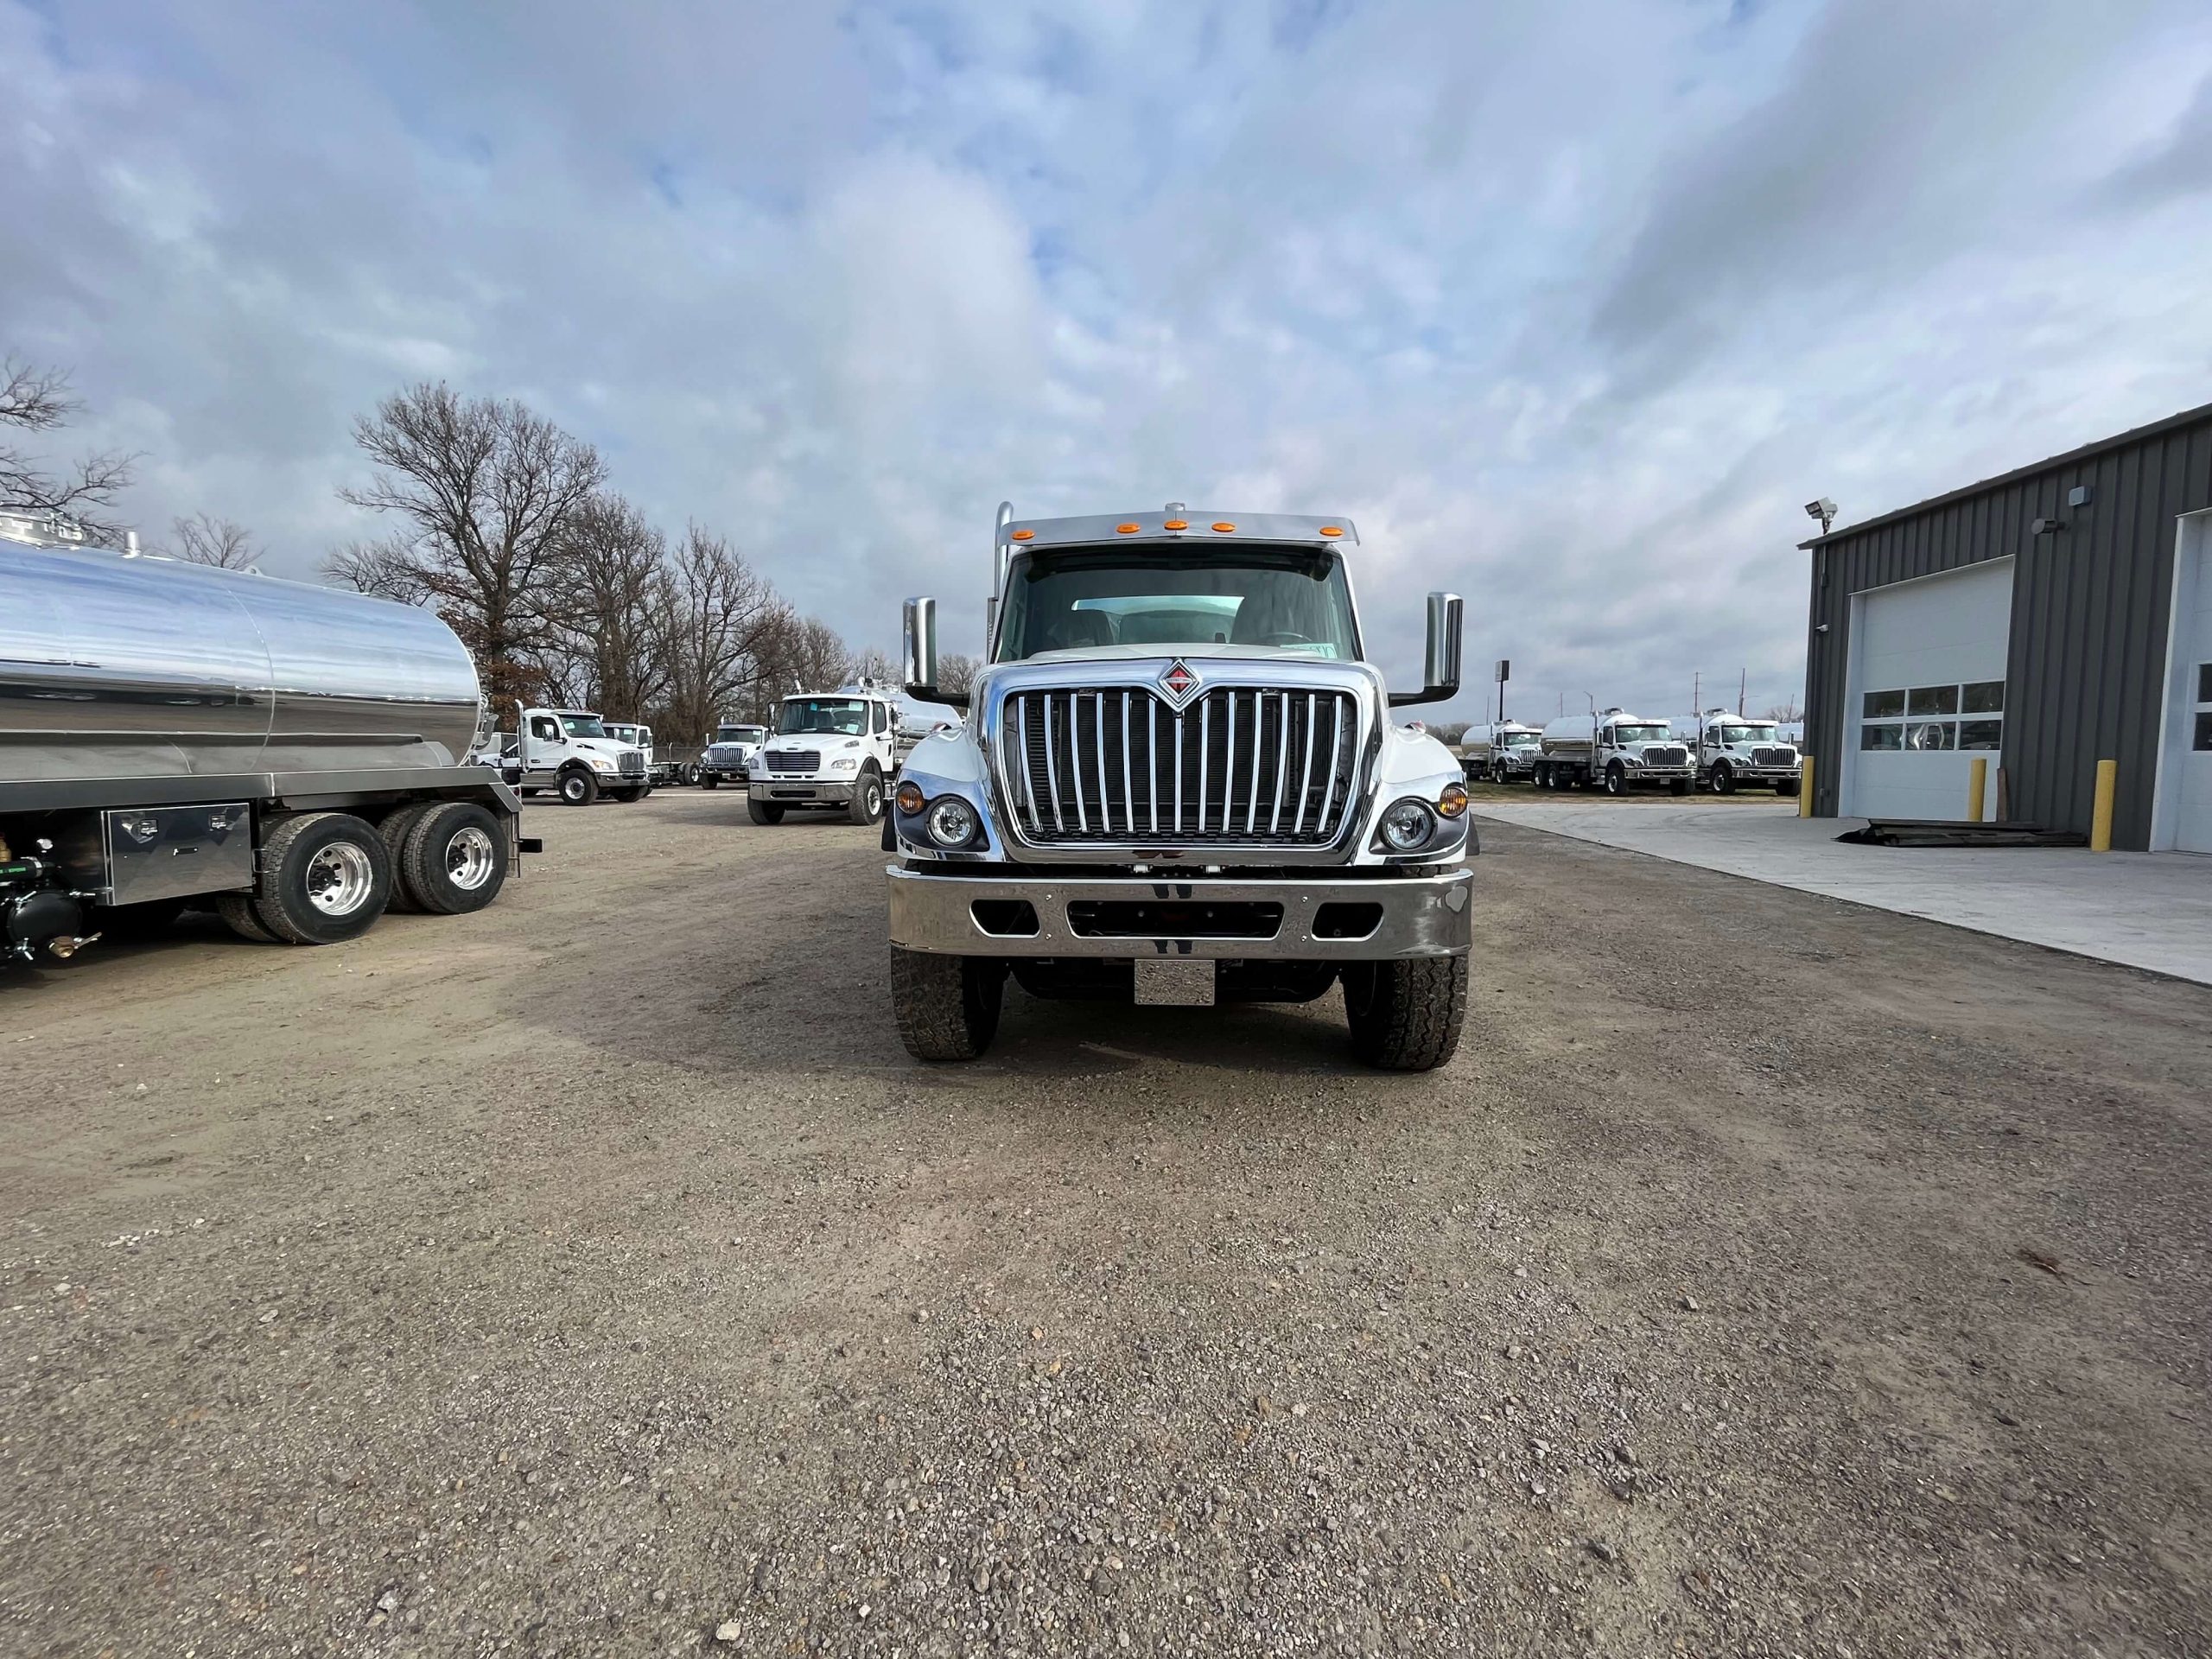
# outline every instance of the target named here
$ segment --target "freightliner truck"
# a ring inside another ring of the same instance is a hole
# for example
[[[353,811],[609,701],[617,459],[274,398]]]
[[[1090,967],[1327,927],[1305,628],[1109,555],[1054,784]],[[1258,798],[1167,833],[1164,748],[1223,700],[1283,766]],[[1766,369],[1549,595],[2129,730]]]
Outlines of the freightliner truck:
[[[235,931],[256,941],[327,944],[359,935],[387,908],[459,914],[490,904],[524,850],[517,796],[486,767],[461,764],[488,722],[471,657],[443,621],[423,608],[291,582],[87,547],[69,524],[0,514],[0,957],[44,965],[67,961],[104,933],[137,934],[167,923],[188,903],[215,909]]]
[[[925,1061],[973,1059],[994,1038],[1007,977],[1033,995],[1188,1005],[1315,999],[1340,985],[1356,1052],[1378,1067],[1426,1071],[1453,1053],[1465,1012],[1470,943],[1467,798],[1458,757],[1421,728],[1393,721],[1393,706],[1447,700],[1459,686],[1460,601],[1429,595],[1424,686],[1393,693],[1368,658],[1350,582],[1359,537],[1350,519],[1191,512],[1173,503],[1163,512],[1019,521],[1000,508],[987,664],[964,694],[939,688],[934,601],[907,601],[905,663],[911,696],[965,709],[965,718],[920,740],[906,760],[884,834],[889,865],[893,1012],[907,1050]]]

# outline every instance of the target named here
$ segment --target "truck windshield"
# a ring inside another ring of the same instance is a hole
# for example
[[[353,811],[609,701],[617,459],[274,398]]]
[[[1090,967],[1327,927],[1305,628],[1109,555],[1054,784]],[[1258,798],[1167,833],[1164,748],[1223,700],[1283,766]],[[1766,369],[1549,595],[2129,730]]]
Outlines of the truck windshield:
[[[862,700],[836,698],[794,698],[781,704],[777,728],[779,734],[828,734],[861,735],[867,730],[867,705]]]
[[[1772,724],[1727,724],[1718,728],[1717,740],[1721,745],[1770,744],[1777,741],[1777,728]]]
[[[1043,652],[1123,645],[1143,646],[1173,654],[1224,645],[1264,647],[1332,659],[1357,659],[1359,648],[1342,563],[1331,552],[1298,549],[1242,546],[1200,551],[1090,548],[1018,555],[1010,575],[998,660],[1022,660]]]
[[[758,726],[742,726],[725,725],[718,728],[714,741],[717,743],[731,743],[758,742],[765,734],[765,728]]]
[[[604,738],[609,735],[597,715],[563,714],[558,716],[568,735],[572,738]]]
[[[1669,728],[1665,723],[1624,723],[1615,727],[1613,741],[1617,744],[1662,741],[1668,741],[1670,735]]]
[[[1497,741],[1502,746],[1510,748],[1537,747],[1541,734],[1533,731],[1518,731],[1502,734]]]

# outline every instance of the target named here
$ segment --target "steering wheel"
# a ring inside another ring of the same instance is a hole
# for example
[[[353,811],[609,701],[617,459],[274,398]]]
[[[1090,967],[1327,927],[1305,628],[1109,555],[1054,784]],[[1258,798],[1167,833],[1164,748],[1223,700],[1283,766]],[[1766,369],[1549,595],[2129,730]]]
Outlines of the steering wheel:
[[[1264,633],[1257,643],[1266,646],[1294,646],[1313,643],[1310,637],[1294,631],[1283,630]]]

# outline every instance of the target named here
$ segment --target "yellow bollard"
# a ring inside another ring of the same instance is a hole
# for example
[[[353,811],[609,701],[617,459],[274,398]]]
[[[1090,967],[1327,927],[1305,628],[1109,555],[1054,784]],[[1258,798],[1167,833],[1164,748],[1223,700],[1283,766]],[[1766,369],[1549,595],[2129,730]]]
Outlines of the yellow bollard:
[[[2116,791],[2117,764],[2113,760],[2101,760],[2097,763],[2090,842],[2091,851],[2105,852],[2111,850],[2113,819]]]
[[[1970,762],[1967,822],[1980,823],[1985,820],[1984,802],[1987,775],[1987,760],[1984,757],[1976,757]]]
[[[1800,784],[1798,797],[1798,817],[1809,818],[1813,815],[1814,757],[1807,753],[1802,758]]]

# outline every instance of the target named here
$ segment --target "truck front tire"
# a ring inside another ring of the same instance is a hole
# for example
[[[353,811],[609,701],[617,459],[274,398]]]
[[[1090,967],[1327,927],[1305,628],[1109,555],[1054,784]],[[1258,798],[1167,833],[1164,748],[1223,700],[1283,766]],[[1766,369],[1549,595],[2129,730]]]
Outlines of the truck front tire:
[[[1799,779],[1785,779],[1777,780],[1774,786],[1777,795],[1793,798],[1800,793],[1801,783]]]
[[[468,913],[487,906],[499,894],[506,873],[505,836],[497,819],[485,808],[463,801],[433,805],[416,818],[399,858],[395,892],[403,892],[419,911],[444,915]]]
[[[719,787],[721,780],[717,774],[708,772],[699,775],[696,780],[702,789],[712,791]]]
[[[1613,761],[1607,766],[1604,777],[1605,791],[1609,795],[1618,797],[1626,793],[1626,784],[1624,769],[1619,761]]]
[[[883,810],[883,781],[880,772],[871,761],[863,770],[855,783],[849,806],[849,817],[854,824],[865,827],[875,823]]]
[[[752,822],[757,825],[770,826],[781,823],[785,810],[784,806],[754,798],[748,798],[748,815]]]
[[[1006,965],[999,960],[909,950],[894,945],[892,949],[892,993],[894,1017],[902,1043],[915,1059],[935,1062],[973,1060],[983,1053],[995,1036],[1000,1017]]]
[[[253,914],[270,933],[295,944],[327,944],[347,941],[365,931],[384,911],[392,886],[392,865],[383,838],[375,827],[350,813],[306,813],[278,823],[260,849],[261,872],[254,893]]]
[[[560,798],[565,804],[574,806],[588,806],[594,803],[600,791],[596,779],[588,770],[580,766],[564,771],[560,776],[557,788]]]
[[[1711,779],[1713,790],[1718,795],[1726,796],[1735,792],[1736,782],[1732,769],[1725,762],[1719,762],[1713,767]]]
[[[1456,1051],[1464,1022],[1467,998],[1468,958],[1463,955],[1345,963],[1340,975],[1354,1051],[1368,1065],[1393,1071],[1428,1071],[1446,1064]]]

